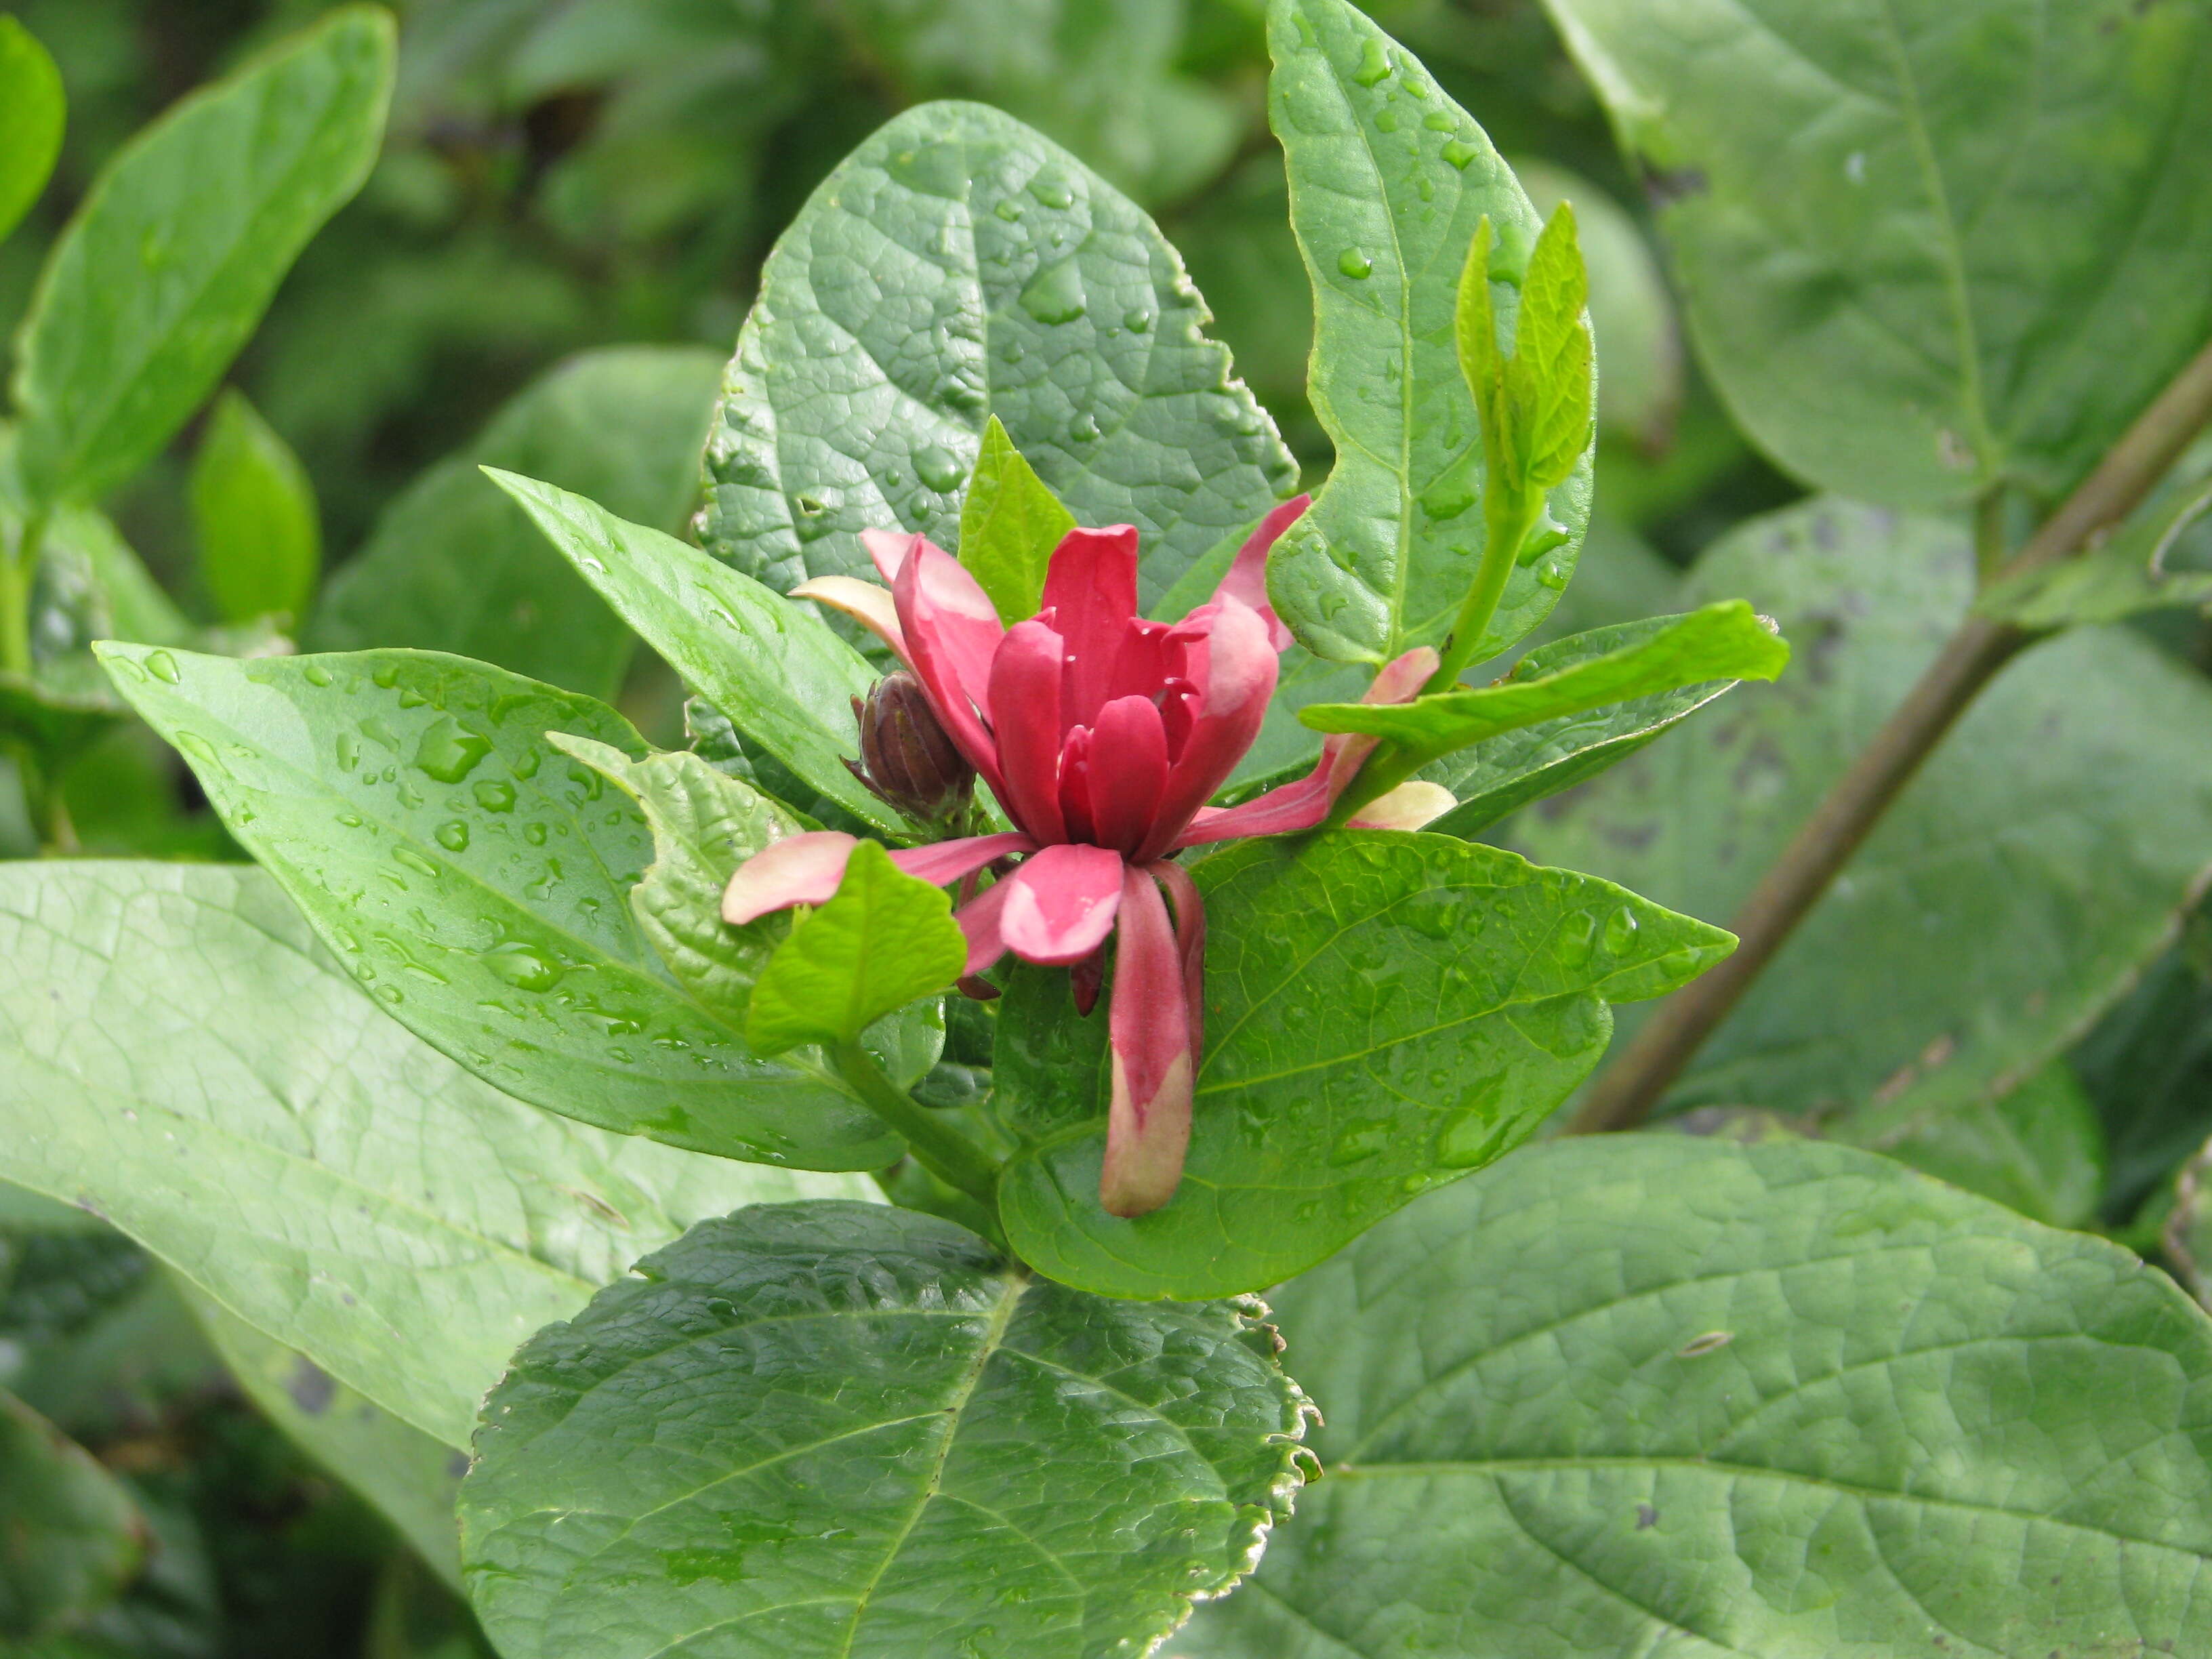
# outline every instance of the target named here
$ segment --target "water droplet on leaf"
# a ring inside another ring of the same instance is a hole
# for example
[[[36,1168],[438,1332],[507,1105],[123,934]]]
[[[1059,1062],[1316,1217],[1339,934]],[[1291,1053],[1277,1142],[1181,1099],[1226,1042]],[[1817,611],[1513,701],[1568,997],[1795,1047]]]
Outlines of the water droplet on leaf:
[[[914,451],[911,458],[916,476],[927,487],[941,493],[957,489],[964,477],[964,471],[957,459],[949,451],[938,445],[927,445]]]
[[[1037,321],[1054,326],[1081,319],[1087,307],[1081,270],[1072,256],[1041,267],[1021,290],[1018,301],[1025,313]]]
[[[1360,65],[1352,77],[1361,87],[1373,88],[1391,73],[1391,66],[1384,44],[1380,39],[1370,35],[1364,41]]]
[[[178,663],[173,655],[166,651],[155,651],[149,653],[145,659],[145,667],[156,678],[172,685],[180,684],[181,675]]]
[[[532,945],[519,941],[508,941],[483,952],[479,958],[494,975],[518,989],[538,992],[551,990],[566,974],[559,964]]]
[[[419,741],[413,764],[441,783],[459,783],[491,750],[490,740],[462,727],[449,716],[441,718],[427,729]]]
[[[459,820],[452,820],[438,826],[434,834],[439,844],[449,850],[456,853],[466,850],[470,843],[470,832],[466,823]]]
[[[1351,278],[1364,280],[1370,275],[1373,268],[1371,258],[1360,249],[1348,246],[1339,254],[1338,267],[1342,274]]]

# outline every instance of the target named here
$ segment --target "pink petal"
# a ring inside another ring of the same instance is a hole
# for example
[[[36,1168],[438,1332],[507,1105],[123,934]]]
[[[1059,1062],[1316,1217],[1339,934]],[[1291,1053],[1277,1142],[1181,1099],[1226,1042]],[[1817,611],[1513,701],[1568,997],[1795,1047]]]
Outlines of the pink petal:
[[[1279,663],[1265,623],[1252,608],[1232,597],[1221,601],[1206,641],[1203,690],[1188,733],[1171,768],[1150,836],[1137,857],[1147,863],[1165,851],[1202,805],[1229,776],[1258,734],[1276,684]]]
[[[1432,647],[1423,647],[1407,652],[1384,666],[1360,698],[1364,705],[1398,704],[1413,701],[1437,669],[1441,659]],[[1381,740],[1368,735],[1334,734],[1324,740],[1322,762],[1330,779],[1330,802],[1346,787]]]
[[[977,897],[956,910],[953,918],[962,930],[969,949],[963,977],[978,975],[999,961],[1007,950],[1000,928],[1001,916],[1009,895],[1009,881],[1001,879]]]
[[[1127,621],[1115,653],[1115,662],[1105,694],[1108,699],[1126,696],[1153,696],[1182,665],[1184,653],[1179,646],[1171,654],[1166,643],[1176,625],[1133,617]]]
[[[905,873],[941,887],[980,870],[1003,857],[1034,851],[1037,844],[1028,836],[1018,833],[1001,833],[986,836],[958,838],[922,847],[890,852],[891,861]]]
[[[1092,823],[1092,840],[1133,854],[1147,838],[1168,776],[1168,744],[1160,711],[1146,696],[1129,696],[1112,699],[1100,711],[1089,743],[1089,798]]]
[[[1125,871],[1110,1017],[1111,1092],[1100,1189],[1101,1205],[1110,1213],[1128,1218],[1158,1209],[1172,1197],[1181,1178],[1190,1133],[1195,1055],[1181,957],[1163,899],[1149,872],[1132,866]]]
[[[767,914],[799,904],[823,905],[836,892],[857,838],[838,831],[814,831],[793,835],[775,842],[738,867],[726,890],[720,910],[724,921],[734,925],[745,925]]]
[[[1170,860],[1161,860],[1148,868],[1173,902],[1176,941],[1187,998],[1189,1043],[1194,1055],[1203,1052],[1203,967],[1206,928],[1203,902],[1194,882],[1184,867]]]
[[[910,538],[909,555],[899,567],[892,592],[911,662],[949,735],[1002,800],[996,751],[977,710],[987,702],[990,658],[1005,634],[986,595],[950,556],[918,536]]]
[[[1049,846],[1026,860],[999,885],[1009,889],[1000,925],[1006,947],[1025,961],[1049,965],[1072,964],[1096,949],[1112,929],[1123,894],[1122,859],[1109,848],[1079,844]]]
[[[887,589],[892,585],[911,545],[921,538],[911,532],[871,528],[861,530],[860,536]]]
[[[788,597],[814,600],[844,612],[880,638],[911,666],[911,659],[902,632],[893,597],[888,589],[855,578],[832,575],[812,578],[793,587]]]
[[[989,699],[1004,787],[996,791],[1010,816],[1041,842],[1063,842],[1066,834],[1059,801],[1059,774],[1062,742],[1061,702],[1063,646],[1060,636],[1045,623],[1032,618],[1017,624],[1000,642],[988,674]]]
[[[1089,727],[1077,726],[1067,732],[1062,741],[1059,761],[1058,799],[1066,840],[1073,842],[1097,843],[1092,806],[1091,755],[1093,734]]]
[[[1259,613],[1267,625],[1273,646],[1279,653],[1291,643],[1291,635],[1270,607],[1266,586],[1266,563],[1272,547],[1282,533],[1304,513],[1310,502],[1310,496],[1303,494],[1277,506],[1267,514],[1243,544],[1215,592],[1215,599],[1236,598]]]
[[[1062,714],[1067,724],[1091,725],[1109,694],[1125,630],[1137,611],[1138,532],[1133,526],[1121,525],[1101,529],[1077,528],[1068,531],[1050,557],[1041,602],[1064,641],[1068,660]]]
[[[1348,822],[1348,828],[1416,830],[1455,807],[1457,799],[1445,787],[1427,781],[1408,780],[1362,807]]]

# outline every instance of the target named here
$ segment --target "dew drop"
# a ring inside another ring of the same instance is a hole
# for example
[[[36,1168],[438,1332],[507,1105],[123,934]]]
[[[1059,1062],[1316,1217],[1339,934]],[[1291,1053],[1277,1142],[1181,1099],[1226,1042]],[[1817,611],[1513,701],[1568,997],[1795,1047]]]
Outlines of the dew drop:
[[[1148,331],[1153,319],[1151,313],[1143,307],[1135,307],[1125,313],[1123,323],[1129,331],[1135,334],[1143,334]]]
[[[1010,223],[1018,222],[1021,218],[1024,210],[1020,203],[1015,198],[1008,198],[1000,200],[994,210],[998,218]]]
[[[438,826],[434,833],[438,843],[450,851],[458,853],[466,850],[470,843],[470,832],[466,823],[459,820],[452,820]]]
[[[1053,173],[1042,173],[1027,186],[1030,194],[1044,206],[1055,210],[1065,210],[1073,206],[1075,198],[1073,191],[1063,178]]]
[[[1085,315],[1087,307],[1081,271],[1073,257],[1041,266],[1019,293],[1018,301],[1024,312],[1038,322],[1055,325],[1074,321]]]
[[[1073,440],[1079,442],[1090,442],[1100,437],[1101,428],[1094,416],[1087,411],[1077,416],[1070,425],[1070,435]]]
[[[317,663],[308,662],[302,665],[302,675],[310,684],[318,687],[326,687],[332,684],[332,676],[328,669]]]
[[[387,984],[378,988],[375,994],[388,1005],[397,1006],[404,1000],[402,991],[395,986]]]
[[[1463,171],[1480,153],[1476,146],[1461,138],[1453,138],[1442,147],[1442,157],[1455,168]]]
[[[156,678],[172,685],[180,684],[181,675],[179,668],[173,656],[167,651],[155,651],[149,653],[145,659],[145,667]]]
[[[361,756],[361,749],[358,737],[349,730],[337,733],[334,742],[334,748],[337,764],[342,770],[350,772],[358,766]]]
[[[491,741],[464,728],[450,716],[441,718],[425,731],[418,744],[413,764],[441,783],[459,783],[491,750]]]
[[[1437,1142],[1434,1155],[1437,1163],[1446,1169],[1470,1169],[1488,1163],[1499,1154],[1510,1133],[1510,1123],[1492,1121],[1480,1111],[1457,1118],[1443,1131]]]
[[[337,815],[337,822],[343,827],[349,829],[357,829],[362,826],[364,820],[359,813],[349,810],[343,811]]]
[[[392,854],[394,861],[420,874],[434,877],[439,875],[439,866],[430,859],[410,848],[401,847],[394,849]]]
[[[190,731],[179,731],[174,735],[173,741],[177,748],[194,761],[218,771],[225,770],[216,746],[206,738]]]
[[[957,459],[945,448],[936,445],[927,445],[914,450],[911,459],[916,476],[927,487],[941,493],[957,489],[963,477],[963,471]]]
[[[1378,131],[1387,134],[1395,132],[1399,127],[1399,116],[1395,107],[1387,104],[1375,117],[1374,125]]]
[[[1604,947],[1608,953],[1616,956],[1622,955],[1632,947],[1639,930],[1639,921],[1632,911],[1625,907],[1619,909],[1608,919],[1604,932]]]
[[[532,846],[544,846],[547,839],[547,827],[542,823],[533,822],[525,825],[523,832],[525,840]]]
[[[1347,247],[1340,253],[1337,267],[1343,275],[1354,279],[1364,280],[1370,275],[1373,268],[1371,258],[1358,247]]]
[[[1429,112],[1423,118],[1423,126],[1429,131],[1447,132],[1455,131],[1457,123],[1452,113],[1443,109],[1436,109]]]
[[[482,780],[472,785],[472,793],[477,805],[486,811],[504,812],[512,811],[516,800],[516,792],[512,784],[501,780]]]
[[[562,979],[566,970],[534,946],[520,941],[508,941],[482,952],[479,959],[495,976],[515,988],[535,992],[550,991]]]
[[[1537,570],[1537,580],[1540,586],[1555,592],[1565,589],[1568,583],[1568,574],[1565,568],[1556,561],[1548,560]]]
[[[1589,961],[1595,948],[1599,930],[1598,918],[1593,914],[1583,910],[1564,918],[1560,924],[1554,949],[1555,958],[1565,967],[1578,968]]]
[[[395,660],[387,660],[376,667],[372,675],[373,683],[380,688],[389,689],[396,684],[400,670],[400,665]]]
[[[1382,40],[1370,34],[1364,41],[1360,65],[1352,77],[1360,87],[1370,88],[1376,86],[1390,74],[1391,67]]]

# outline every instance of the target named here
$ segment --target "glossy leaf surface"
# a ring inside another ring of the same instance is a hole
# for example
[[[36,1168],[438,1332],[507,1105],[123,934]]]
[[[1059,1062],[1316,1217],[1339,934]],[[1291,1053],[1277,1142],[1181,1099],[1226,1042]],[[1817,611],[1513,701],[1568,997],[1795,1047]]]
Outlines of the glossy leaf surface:
[[[0,239],[12,231],[43,190],[59,151],[65,118],[65,94],[58,70],[44,46],[15,17],[0,18]]]
[[[272,612],[291,618],[302,616],[316,583],[320,564],[320,530],[314,490],[297,457],[235,388],[219,398],[194,460],[189,492],[202,580],[226,622],[244,623]]]
[[[991,599],[1002,620],[1010,623],[1038,612],[1050,554],[1075,520],[1023,458],[995,415],[988,422],[960,513],[959,559]]]

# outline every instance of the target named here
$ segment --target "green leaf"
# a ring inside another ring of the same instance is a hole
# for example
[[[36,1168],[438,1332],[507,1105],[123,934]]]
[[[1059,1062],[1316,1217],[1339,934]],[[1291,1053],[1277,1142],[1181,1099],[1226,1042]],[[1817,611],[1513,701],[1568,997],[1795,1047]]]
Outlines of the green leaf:
[[[1131,1222],[1107,1215],[1097,1200],[1104,1127],[1104,1019],[1075,1018],[1062,973],[1018,975],[1000,1012],[994,1109],[1027,1144],[1000,1177],[1000,1212],[1015,1249],[1042,1273],[1101,1295],[1194,1297],[1260,1289],[1311,1266],[1422,1191],[1496,1158],[1531,1133],[1593,1067],[1611,1034],[1610,1003],[1652,997],[1681,984],[1727,953],[1729,937],[1588,876],[1534,867],[1496,849],[1432,836],[1351,830],[1293,843],[1273,840],[1236,843],[1193,868],[1206,904],[1206,1034],[1186,1176],[1169,1205]]]
[[[1405,52],[1343,0],[1274,0],[1269,13],[1271,121],[1288,158],[1293,223],[1315,294],[1316,337],[1310,391],[1316,412],[1336,447],[1336,466],[1310,512],[1279,542],[1269,574],[1273,603],[1305,645],[1326,659],[1377,662],[1445,635],[1484,551],[1481,422],[1457,359],[1455,282],[1482,217],[1491,220],[1497,244],[1486,261],[1502,338],[1510,338],[1539,222],[1525,195],[1480,130]],[[1588,515],[1591,475],[1586,456],[1552,495],[1538,534],[1559,534],[1541,562],[1516,570],[1474,659],[1492,656],[1542,621],[1567,581]]]
[[[137,1570],[146,1551],[146,1526],[125,1488],[83,1449],[10,1394],[0,1390],[0,1638],[36,1638],[81,1620],[113,1598]]]
[[[294,258],[326,219],[359,188],[376,156],[393,73],[394,25],[380,9],[344,7],[224,80],[191,96],[128,143],[102,173],[50,255],[17,339],[14,398],[21,419],[17,465],[33,503],[94,500],[134,473],[160,450],[208,393],[249,336]]]
[[[866,694],[878,676],[866,660],[836,636],[811,605],[790,600],[671,536],[623,521],[590,500],[535,480],[486,468],[488,476],[524,507],[543,533],[635,629],[744,735],[864,823],[901,837],[911,832],[902,817],[862,786],[842,763],[860,751],[851,698]]]
[[[192,466],[189,492],[202,580],[224,620],[241,623],[273,612],[289,618],[302,616],[315,586],[320,565],[320,527],[313,488],[296,456],[236,388],[228,388],[218,399]]]
[[[2064,1060],[2056,1060],[1996,1099],[1985,1098],[1924,1110],[1893,1122],[1876,1109],[1836,1125],[1838,1138],[1879,1152],[2053,1226],[2084,1228],[2093,1224],[2102,1194],[2106,1158],[2103,1133],[2092,1102]]]
[[[2166,569],[2166,556],[2184,534],[2212,511],[2212,483],[2193,480],[2187,488],[2163,491],[2164,500],[2129,523],[2112,538],[2087,553],[1992,583],[1978,594],[1972,608],[1978,615],[2036,629],[2121,621],[2151,610],[2212,605],[2212,571]]]
[[[629,629],[566,561],[556,555],[526,514],[482,477],[481,465],[511,468],[591,497],[626,519],[669,532],[680,530],[699,496],[699,457],[721,375],[719,355],[690,347],[626,347],[583,353],[541,376],[508,402],[474,441],[425,472],[380,517],[365,547],[335,575],[310,621],[304,640],[315,651],[402,646],[449,651],[608,701],[618,693],[635,643]]]
[[[2064,494],[2212,332],[2212,290],[2191,274],[2212,206],[2212,174],[2195,160],[2212,148],[2212,14],[2201,5],[2024,8],[2006,0],[1852,8],[1807,0],[1688,0],[1656,28],[1643,0],[1550,0],[1551,13],[1652,186],[1702,362],[1745,429],[1789,469],[1817,486],[1901,506],[1960,504],[2000,480],[2048,501]]]
[[[2203,1410],[2212,1389],[2212,1326],[2166,1277],[2109,1243],[2049,1230],[1865,1153],[1799,1140],[1741,1147],[1681,1136],[1642,1134],[1553,1141],[1413,1207],[1278,1296],[1289,1359],[1328,1417],[1316,1445],[1327,1472],[1274,1539],[1255,1583],[1200,1617],[1171,1650],[1181,1659],[1387,1659],[1438,1653],[1579,1659],[1595,1655],[1895,1656],[1949,1651],[2014,1659],[2105,1652],[2195,1653],[2212,1644],[2212,1609],[2200,1592],[2212,1548],[2212,1468]]]
[[[1542,721],[1717,682],[1776,678],[1790,659],[1789,646],[1741,599],[1716,602],[1688,614],[1621,625],[1571,637],[1531,653],[1504,679],[1489,686],[1459,688],[1398,705],[1320,704],[1301,710],[1301,721],[1317,731],[1366,733],[1387,738],[1426,760]]]
[[[946,989],[963,972],[968,950],[960,927],[951,920],[950,895],[938,887],[900,872],[878,842],[856,842],[839,888],[828,903],[799,923],[770,957],[754,989],[745,1030],[757,1051],[773,1055],[805,1043],[834,1044],[852,1042],[871,1024],[912,1002]]]
[[[1038,612],[1051,552],[1076,521],[1015,448],[996,414],[988,420],[961,508],[958,557],[991,599],[1001,618],[1012,623]]]
[[[823,181],[775,246],[728,374],[728,392],[708,451],[708,550],[780,592],[813,574],[873,575],[857,532],[866,527],[916,530],[951,545],[988,417],[994,413],[1053,493],[1085,524],[1133,523],[1142,536],[1141,601],[1149,607],[1192,561],[1296,489],[1297,466],[1204,326],[1208,314],[1175,252],[1145,214],[1065,151],[1006,115],[974,104],[944,103],[908,110],[870,137]]]
[[[0,240],[12,231],[43,190],[59,152],[65,119],[65,96],[60,75],[46,49],[13,16],[0,17]]]
[[[461,1583],[454,1506],[466,1455],[379,1407],[372,1400],[340,1382],[310,1358],[259,1331],[186,1282],[186,1300],[234,1378],[258,1409],[331,1474],[375,1507],[443,1581],[458,1592]]]
[[[264,872],[248,867],[107,862],[0,866],[0,1177],[100,1212],[225,1307],[391,1413],[450,1446],[465,1447],[478,1402],[525,1336],[581,1307],[592,1290],[700,1218],[756,1200],[867,1194],[860,1177],[801,1175],[675,1152],[642,1139],[607,1135],[535,1110],[479,1082],[383,1015]]]
[[[1143,1652],[1186,1617],[1191,1601],[1236,1583],[1294,1492],[1306,1407],[1245,1305],[1130,1304],[1085,1297],[1031,1277],[957,1225],[890,1207],[817,1203],[757,1207],[702,1225],[526,1346],[489,1401],[461,1501],[464,1554],[474,1602],[489,1633],[509,1659],[590,1652],[617,1659],[690,1649],[810,1659],[872,1653],[944,1659],[988,1653],[1042,1659]]]
[[[629,890],[652,858],[644,817],[594,771],[557,753],[544,734],[558,728],[642,757],[645,745],[623,719],[603,705],[480,665],[426,653],[386,652],[243,661],[110,645],[102,654],[132,705],[184,754],[216,811],[396,1019],[501,1090],[582,1121],[714,1153],[812,1167],[866,1169],[891,1162],[898,1143],[814,1068],[762,1061],[746,1048],[738,1028],[667,979],[630,910]]]
[[[1933,1106],[1999,1097],[2069,1043],[2162,947],[2208,869],[2203,825],[2212,819],[2212,778],[2201,762],[2212,737],[2212,687],[2128,630],[2082,629],[2039,646],[1995,680],[1926,765],[1668,1097],[1675,1104],[1750,1104],[1792,1113],[1855,1108],[1878,1097],[1901,1119]],[[1707,551],[1685,587],[1685,602],[1741,593],[1796,641],[1796,667],[1777,685],[1733,691],[1727,716],[1692,727],[1508,827],[1504,840],[1540,860],[1594,871],[1687,914],[1725,920],[1911,685],[1972,602],[1975,563],[1960,526],[1821,499],[1749,522]]]
[[[1535,241],[1522,282],[1512,358],[1504,368],[1501,401],[1510,412],[1517,464],[1528,487],[1545,491],[1565,482],[1593,441],[1594,350],[1586,313],[1588,286],[1571,204],[1559,202]]]

